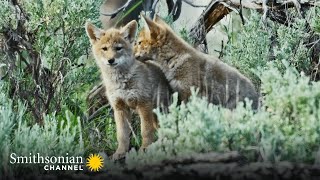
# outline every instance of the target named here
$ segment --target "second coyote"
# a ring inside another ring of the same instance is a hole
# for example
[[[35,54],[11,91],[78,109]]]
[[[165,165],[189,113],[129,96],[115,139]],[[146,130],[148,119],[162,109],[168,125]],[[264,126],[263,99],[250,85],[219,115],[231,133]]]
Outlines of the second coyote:
[[[194,48],[174,33],[172,29],[162,20],[157,15],[154,21],[148,18],[143,16],[146,22],[146,26],[140,33],[137,39],[137,43],[135,49],[136,58],[143,60],[147,60],[152,59],[160,65],[173,90],[179,93],[179,95],[182,101],[186,101],[191,94],[190,88],[193,86],[200,89],[200,95],[207,97],[209,101],[215,104],[219,104],[230,109],[235,108],[238,101],[242,101],[246,98],[252,100],[252,107],[256,109],[258,106],[258,95],[251,81],[234,68],[226,64],[217,58],[210,56],[199,51]]]

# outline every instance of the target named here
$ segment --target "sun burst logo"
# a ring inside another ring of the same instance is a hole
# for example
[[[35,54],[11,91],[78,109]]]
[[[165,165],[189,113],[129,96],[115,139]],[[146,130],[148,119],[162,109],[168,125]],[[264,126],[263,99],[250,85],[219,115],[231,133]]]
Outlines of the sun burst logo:
[[[93,171],[97,172],[102,169],[103,165],[103,157],[101,155],[97,154],[90,154],[88,158],[87,159],[86,165],[90,171]]]

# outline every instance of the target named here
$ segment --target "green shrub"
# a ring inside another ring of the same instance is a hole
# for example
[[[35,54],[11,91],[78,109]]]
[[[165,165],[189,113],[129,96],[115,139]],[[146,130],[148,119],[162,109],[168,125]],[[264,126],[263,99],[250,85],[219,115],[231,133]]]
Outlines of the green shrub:
[[[263,102],[264,104],[264,110],[270,114],[269,123],[264,126],[266,134],[264,138],[279,144],[274,150],[273,156],[283,160],[306,161],[313,161],[315,157],[314,155],[315,151],[319,149],[320,137],[320,86],[320,82],[311,82],[309,77],[305,76],[304,73],[299,74],[297,70],[285,63],[287,68],[283,74],[275,68],[274,68],[262,73],[261,77],[262,83],[261,89],[263,94],[265,94]]]
[[[293,22],[289,22],[289,27],[282,25],[276,25],[277,30],[276,33],[276,41],[277,43],[273,50],[275,58],[275,62],[276,62],[279,68],[283,73],[286,68],[282,63],[282,61],[288,61],[292,66],[296,67],[298,71],[302,71],[305,73],[310,74],[311,64],[311,60],[308,48],[306,46],[307,39],[310,35],[306,27],[306,23],[307,23],[305,19],[301,19],[295,18]]]
[[[223,60],[230,64],[234,66],[253,80],[254,84],[258,85],[260,80],[254,73],[253,69],[257,69],[257,67],[265,67],[270,58],[270,47],[272,42],[271,38],[273,34],[274,26],[266,27],[266,25],[261,22],[261,16],[255,12],[251,12],[251,14],[243,27],[242,31],[238,31],[236,35],[231,30],[227,29],[229,42],[226,45],[224,52],[224,56]]]
[[[289,21],[287,26],[268,20],[268,19],[263,22],[260,15],[256,12],[252,11],[242,30],[235,35],[227,29],[229,36],[229,41],[226,45],[223,58],[226,62],[235,66],[243,73],[250,77],[257,86],[260,84],[260,79],[253,73],[259,68],[266,68],[266,64],[270,61],[274,61],[277,65],[281,72],[285,72],[285,66],[283,66],[282,61],[284,60],[296,67],[298,71],[302,71],[309,75],[311,71],[311,64],[310,55],[305,43],[310,36],[306,25],[307,19],[293,18]]]
[[[45,156],[57,156],[61,155],[64,156],[67,152],[70,156],[75,155],[82,155],[84,151],[81,123],[79,118],[71,116],[69,112],[66,112],[65,119],[58,120],[55,115],[48,115],[44,118],[45,124],[42,128],[37,124],[30,127],[25,120],[26,116],[26,108],[24,104],[20,103],[16,106],[13,105],[12,101],[5,95],[3,86],[1,87],[0,100],[0,163],[0,176],[3,172],[4,174],[13,173],[17,174],[21,173],[25,173],[31,170],[36,172],[41,171],[41,167],[34,164],[21,164],[23,165],[15,164],[13,165],[9,163],[10,159],[9,158],[11,153],[15,153],[22,156],[29,156],[29,153],[35,154],[38,153]],[[75,120],[77,124],[72,124]]]
[[[102,1],[86,0],[45,0],[41,1],[35,0],[16,2],[20,5],[16,7],[9,1],[0,1],[1,10],[0,11],[4,18],[0,18],[0,33],[9,38],[4,40],[4,46],[9,46],[5,51],[0,51],[0,63],[13,68],[8,71],[8,75],[6,81],[9,83],[14,95],[13,100],[26,102],[27,109],[34,109],[26,112],[33,116],[33,122],[42,122],[42,114],[48,114],[56,112],[63,114],[66,109],[77,115],[82,116],[86,114],[85,107],[86,109],[85,99],[88,92],[95,82],[99,81],[99,74],[92,58],[89,57],[90,44],[85,31],[84,25],[86,20],[90,20],[98,21],[99,13],[98,9]],[[14,39],[14,43],[5,44],[8,41]],[[28,96],[24,94],[35,94]],[[22,12],[18,12],[20,8]],[[19,87],[16,91],[15,87]],[[11,33],[13,38],[10,37]]]
[[[320,33],[320,7],[316,7],[315,9],[314,7],[314,12],[311,11],[310,16],[311,17],[315,17],[311,19],[313,20],[312,21],[311,24],[315,32]]]

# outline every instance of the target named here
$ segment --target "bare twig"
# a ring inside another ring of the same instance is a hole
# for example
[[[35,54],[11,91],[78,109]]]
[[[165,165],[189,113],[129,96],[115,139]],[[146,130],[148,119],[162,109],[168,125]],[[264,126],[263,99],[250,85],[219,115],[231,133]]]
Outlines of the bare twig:
[[[239,15],[241,19],[243,26],[245,23],[242,10],[243,10],[242,4],[242,0],[240,0],[240,9],[239,7],[240,11],[239,9]]]

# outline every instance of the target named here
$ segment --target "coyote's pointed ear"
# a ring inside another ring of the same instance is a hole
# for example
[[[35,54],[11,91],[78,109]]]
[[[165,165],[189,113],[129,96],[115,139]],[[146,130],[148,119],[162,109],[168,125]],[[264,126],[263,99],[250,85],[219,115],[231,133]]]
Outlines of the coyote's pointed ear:
[[[159,25],[160,25],[165,28],[167,29],[171,29],[170,25],[167,24],[160,16],[156,15],[155,16],[153,20],[155,22]]]
[[[158,15],[156,14],[154,17],[153,21],[159,24],[168,26],[166,22]]]
[[[145,20],[146,24],[146,30],[147,28],[150,32],[150,35],[151,37],[156,39],[158,36],[165,32],[164,28],[159,25],[151,20],[151,19],[143,15],[142,14],[142,18]]]
[[[127,25],[122,28],[121,29],[120,31],[124,38],[130,42],[131,43],[133,43],[135,41],[135,37],[137,32],[138,26],[138,24],[136,20],[131,20],[133,21],[130,21]]]
[[[90,38],[90,42],[93,44],[94,43],[98,40],[100,39],[100,37],[104,35],[104,31],[98,28],[89,22],[86,22],[85,26],[86,32],[89,38]]]

